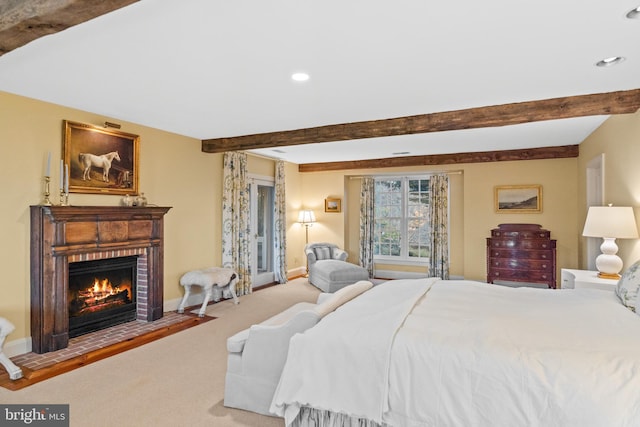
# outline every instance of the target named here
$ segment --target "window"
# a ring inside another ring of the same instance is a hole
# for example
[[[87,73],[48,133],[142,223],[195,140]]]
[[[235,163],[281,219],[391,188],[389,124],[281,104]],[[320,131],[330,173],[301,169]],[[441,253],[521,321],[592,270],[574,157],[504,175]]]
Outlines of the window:
[[[419,176],[417,177],[380,177],[375,180],[375,200],[374,255],[376,259],[382,259],[427,262],[430,256],[429,237],[429,176]]]

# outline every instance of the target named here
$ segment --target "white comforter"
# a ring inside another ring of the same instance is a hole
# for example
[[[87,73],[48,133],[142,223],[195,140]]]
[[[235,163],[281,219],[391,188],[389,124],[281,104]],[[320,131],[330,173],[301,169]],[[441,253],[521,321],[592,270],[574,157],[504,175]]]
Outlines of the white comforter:
[[[379,285],[337,310],[307,332],[292,339],[288,358],[272,407],[289,424],[302,405],[399,426],[640,426],[640,317],[623,306],[611,292],[592,290],[553,290],[505,287],[461,281],[401,280]]]

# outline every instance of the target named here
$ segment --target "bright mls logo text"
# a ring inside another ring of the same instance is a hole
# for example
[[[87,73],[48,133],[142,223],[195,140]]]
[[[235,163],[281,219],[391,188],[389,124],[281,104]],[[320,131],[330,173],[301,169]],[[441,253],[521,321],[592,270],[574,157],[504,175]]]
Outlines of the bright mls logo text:
[[[4,415],[4,420],[0,419],[0,425],[6,426],[23,425],[46,426],[69,426],[69,405],[63,405],[58,404],[54,405],[0,405],[1,410],[0,414]]]

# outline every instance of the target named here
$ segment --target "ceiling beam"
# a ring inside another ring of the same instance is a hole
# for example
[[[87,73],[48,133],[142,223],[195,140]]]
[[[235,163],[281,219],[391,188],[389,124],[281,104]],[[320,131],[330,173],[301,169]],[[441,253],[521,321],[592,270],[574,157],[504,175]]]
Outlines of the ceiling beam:
[[[321,163],[301,164],[298,167],[299,172],[321,172],[342,170],[420,166],[433,166],[454,164],[528,160],[534,160],[579,157],[579,145],[562,146],[483,152],[470,152],[450,154],[398,157],[379,159]]]
[[[574,96],[482,107],[396,118],[331,125],[302,129],[223,138],[202,140],[202,151],[208,153],[278,147],[349,140],[479,128],[495,127],[541,121],[588,116],[632,113],[640,109],[640,89],[626,91]]]
[[[24,45],[38,38],[55,33],[136,2],[139,0],[103,0],[99,1],[91,0],[7,0],[0,8],[0,56]]]

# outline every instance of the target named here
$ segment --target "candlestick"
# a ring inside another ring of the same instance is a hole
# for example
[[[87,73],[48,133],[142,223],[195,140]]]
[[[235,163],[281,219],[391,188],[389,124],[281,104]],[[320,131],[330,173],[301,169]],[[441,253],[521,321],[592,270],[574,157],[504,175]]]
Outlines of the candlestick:
[[[60,190],[60,206],[67,206],[68,204],[68,194],[63,191],[65,190],[61,189]]]
[[[52,204],[49,197],[50,195],[50,177],[45,175],[44,180],[44,196],[42,204],[46,206],[51,206]]]
[[[60,161],[60,176],[59,174],[60,182],[60,191],[63,192],[64,186],[64,163],[62,159]]]

